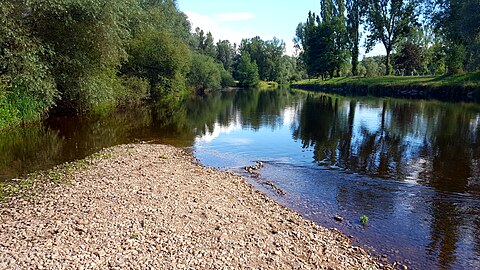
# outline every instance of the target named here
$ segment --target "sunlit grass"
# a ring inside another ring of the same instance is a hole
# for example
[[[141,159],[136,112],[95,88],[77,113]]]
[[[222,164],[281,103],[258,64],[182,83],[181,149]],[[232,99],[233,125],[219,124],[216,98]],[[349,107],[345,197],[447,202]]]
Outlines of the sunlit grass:
[[[423,86],[442,87],[446,86],[463,87],[480,87],[480,72],[472,73],[456,75],[432,76],[392,76],[370,77],[340,77],[327,80],[315,79],[304,80],[296,83],[298,85],[311,85],[313,84],[327,86],[403,86]]]

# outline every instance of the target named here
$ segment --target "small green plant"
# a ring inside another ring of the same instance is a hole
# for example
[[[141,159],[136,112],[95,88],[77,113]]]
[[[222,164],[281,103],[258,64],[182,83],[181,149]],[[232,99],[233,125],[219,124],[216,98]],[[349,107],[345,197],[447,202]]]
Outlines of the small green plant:
[[[368,216],[364,215],[363,214],[360,218],[360,223],[361,221],[362,225],[366,225],[369,221],[369,220]]]

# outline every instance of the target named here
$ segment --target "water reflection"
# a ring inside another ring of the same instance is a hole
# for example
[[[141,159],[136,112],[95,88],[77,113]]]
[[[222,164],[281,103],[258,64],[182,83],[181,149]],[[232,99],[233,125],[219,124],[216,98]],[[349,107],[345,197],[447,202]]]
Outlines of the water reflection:
[[[205,164],[240,172],[243,166],[259,159],[267,161],[262,176],[288,192],[286,197],[273,197],[323,225],[338,227],[348,234],[353,234],[359,243],[368,245],[397,259],[411,258],[418,268],[459,269],[480,268],[480,124],[480,104],[451,104],[432,101],[414,101],[391,99],[344,97],[285,89],[274,91],[247,90],[234,92],[223,92],[207,97],[197,97],[180,106],[169,108],[155,105],[121,111],[105,116],[51,118],[44,123],[10,131],[0,134],[0,179],[10,179],[31,171],[48,168],[56,164],[86,156],[104,147],[139,140],[171,144],[182,147],[192,147],[196,156]],[[365,214],[370,217],[370,225],[364,228],[358,224],[358,217]],[[330,218],[338,213],[347,221],[341,225]],[[268,193],[270,189],[262,186],[260,181],[251,183]]]

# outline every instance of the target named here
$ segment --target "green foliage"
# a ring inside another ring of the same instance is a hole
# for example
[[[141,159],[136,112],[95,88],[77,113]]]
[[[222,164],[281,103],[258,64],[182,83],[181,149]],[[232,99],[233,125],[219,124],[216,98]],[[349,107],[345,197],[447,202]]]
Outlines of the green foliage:
[[[208,56],[214,58],[217,56],[217,53],[212,34],[209,32],[205,35],[204,31],[197,27],[195,30],[195,33],[193,37],[194,39],[194,48],[200,53]]]
[[[15,5],[8,1],[0,2],[0,105],[0,129],[12,125],[27,121],[37,120],[41,118],[49,108],[53,105],[58,94],[55,88],[55,84],[49,71],[50,67],[42,58],[49,53],[38,39],[32,35],[28,25],[21,18],[22,6]]]
[[[348,43],[351,53],[351,65],[352,75],[357,77],[359,70],[359,59],[358,61],[359,54],[360,32],[360,27],[363,22],[365,15],[368,1],[364,0],[347,0],[346,2],[347,16],[346,20],[347,24],[347,28]]]
[[[480,67],[480,6],[477,0],[436,0],[431,2],[432,6],[427,11],[436,27],[437,33],[444,38],[448,46],[447,51],[448,58],[454,62],[447,61],[449,68],[449,73],[460,73],[464,71],[477,71]]]
[[[137,104],[149,98],[150,90],[150,85],[149,81],[145,78],[141,78],[133,76],[125,76],[123,77],[122,86],[123,91],[117,93],[118,95],[116,98],[119,104],[125,105],[128,104]]]
[[[223,66],[219,64],[215,63],[214,59],[208,56],[197,53],[193,54],[191,66],[190,71],[188,75],[188,79],[189,85],[194,87],[197,90],[203,92],[208,89],[215,90],[219,89],[222,87],[221,83]]]
[[[230,72],[231,73],[233,68],[235,53],[235,49],[228,40],[221,40],[217,43],[217,47],[216,49],[217,51],[216,58],[219,62],[223,64],[225,70]]]
[[[385,65],[384,58],[380,56],[375,56],[377,57],[366,57],[361,61],[360,70],[360,75],[368,77],[374,77],[383,75],[385,71]]]
[[[299,85],[316,85],[336,87],[366,87],[370,88],[381,87],[390,87],[398,89],[400,87],[406,88],[425,87],[429,87],[434,88],[439,87],[462,88],[470,87],[471,89],[480,88],[480,73],[470,73],[468,74],[441,76],[391,76],[359,77],[343,77],[326,80],[306,80],[296,83]]]
[[[259,89],[264,90],[271,89],[275,89],[279,87],[279,84],[276,82],[270,82],[260,81],[258,85],[257,86]]]
[[[285,49],[285,42],[274,37],[272,40],[265,41],[258,37],[242,40],[239,50],[241,55],[248,53],[252,61],[255,62],[258,68],[259,78],[261,80],[281,82],[286,80],[285,76],[287,65],[286,60],[283,56]]]
[[[379,1],[368,1],[368,14],[367,18],[369,34],[367,41],[367,51],[374,47],[375,44],[380,41],[384,46],[386,50],[385,66],[386,68],[385,75],[390,75],[393,69],[390,60],[390,55],[395,46],[400,40],[403,37],[407,35],[411,29],[416,23],[415,5],[414,1],[392,0],[383,0]]]
[[[83,0],[61,1],[46,1],[35,0],[29,2],[28,10],[32,13],[28,17],[33,28],[32,30],[45,46],[52,49],[52,55],[48,60],[52,65],[52,73],[62,97],[61,106],[78,111],[83,111],[106,105],[115,106],[114,94],[120,81],[115,76],[120,65],[126,58],[125,46],[129,36],[128,24],[132,7],[136,6],[133,0],[110,1],[106,0],[91,1]]]
[[[409,75],[413,75],[414,72],[418,74],[418,72],[422,65],[423,60],[422,49],[421,47],[415,44],[408,42],[403,45],[399,53],[395,57],[395,64],[396,68],[401,70],[401,74],[409,76]]]
[[[460,44],[453,44],[447,51],[447,63],[448,73],[451,74],[459,74],[464,72],[465,62],[467,56],[466,47]]]
[[[429,47],[426,51],[424,55],[426,67],[427,71],[428,69],[428,74],[433,75],[440,75],[445,74],[446,70],[446,55],[444,47],[442,44],[437,42]]]
[[[344,15],[345,7],[345,3],[341,1],[326,0],[321,2],[322,11],[321,16],[317,16],[315,13],[309,12],[306,23],[299,24],[297,28],[297,37],[295,40],[298,48],[303,48],[300,57],[306,67],[308,75],[318,77],[327,75],[330,77],[339,76],[342,67],[348,60],[348,38],[346,24]]]
[[[226,70],[222,68],[220,69],[221,73],[221,85],[223,88],[235,86],[236,84],[233,77],[231,73]]]
[[[238,74],[238,79],[241,85],[249,87],[254,86],[258,84],[260,80],[259,78],[258,67],[256,63],[252,61],[248,52],[244,52],[241,56],[239,62],[237,70]]]
[[[178,93],[183,93],[186,88],[185,83],[186,75],[189,69],[191,60],[190,52],[186,44],[167,32],[162,32],[147,30],[137,35],[132,41],[128,52],[129,58],[123,69],[124,73],[130,76],[147,79],[151,87],[151,97],[156,99],[168,96],[174,96]]]
[[[362,225],[364,225],[368,224],[369,220],[368,216],[364,215],[363,214],[360,218],[360,223],[361,221]]]

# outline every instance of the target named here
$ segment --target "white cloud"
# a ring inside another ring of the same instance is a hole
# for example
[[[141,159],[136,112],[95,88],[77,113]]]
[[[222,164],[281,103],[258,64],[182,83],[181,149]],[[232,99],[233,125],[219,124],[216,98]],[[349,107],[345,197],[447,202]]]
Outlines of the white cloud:
[[[203,15],[199,13],[191,11],[183,12],[187,15],[189,20],[192,25],[192,30],[198,27],[206,32],[211,32],[213,36],[216,40],[228,40],[232,43],[240,43],[242,39],[258,36],[265,40],[270,40],[274,37],[257,32],[254,30],[244,31],[240,31],[233,28],[225,22],[238,22],[256,19],[254,15],[248,12],[218,14],[213,16]],[[294,55],[294,44],[292,40],[283,40],[286,44],[286,55]]]
[[[219,22],[231,22],[246,21],[250,20],[255,19],[255,15],[251,13],[247,12],[238,12],[236,13],[230,13],[218,14],[213,17],[214,21]]]
[[[221,20],[227,18],[219,18],[203,15],[195,12],[189,11],[184,12],[188,17],[193,29],[198,27],[203,30],[207,32],[211,32],[214,38],[218,40],[228,40],[233,43],[239,43],[244,38],[255,36],[250,33],[241,32],[227,26],[221,24]],[[221,14],[216,16],[222,17],[226,14]],[[237,16],[236,19],[240,19],[241,16]],[[246,18],[244,15],[244,19]]]

